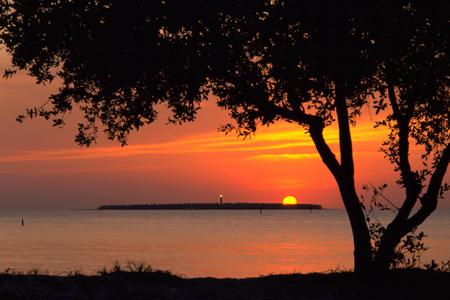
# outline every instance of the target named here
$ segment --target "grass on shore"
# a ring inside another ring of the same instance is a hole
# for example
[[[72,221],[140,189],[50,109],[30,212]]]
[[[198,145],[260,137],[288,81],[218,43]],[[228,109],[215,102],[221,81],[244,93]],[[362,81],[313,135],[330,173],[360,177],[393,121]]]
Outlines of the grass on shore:
[[[102,268],[97,275],[84,275],[77,271],[71,271],[63,276],[54,276],[38,270],[22,273],[10,270],[0,275],[0,299],[168,299],[194,299],[198,300],[207,299],[231,299],[241,300],[278,299],[282,300],[293,299],[437,299],[448,294],[448,285],[450,281],[450,273],[415,269],[394,270],[380,277],[361,278],[348,271],[341,271],[326,273],[272,275],[251,278],[236,279],[196,278],[183,278],[166,271],[153,270],[150,266],[142,263],[129,263],[123,266],[116,263],[110,268]]]

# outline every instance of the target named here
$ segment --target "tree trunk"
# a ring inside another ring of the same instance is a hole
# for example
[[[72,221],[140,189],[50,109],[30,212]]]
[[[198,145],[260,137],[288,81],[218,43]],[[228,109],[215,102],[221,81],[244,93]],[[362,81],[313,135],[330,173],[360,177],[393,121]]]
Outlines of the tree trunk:
[[[352,141],[350,127],[349,115],[346,96],[347,92],[345,83],[337,76],[335,83],[335,97],[336,111],[339,130],[339,144],[341,161],[339,171],[335,176],[340,192],[343,201],[349,218],[353,234],[354,248],[354,262],[355,272],[360,273],[367,273],[371,272],[372,258],[372,254],[370,236],[364,213],[361,206],[360,200],[356,192],[354,177],[354,165]]]
[[[379,247],[374,260],[374,270],[380,273],[387,272],[389,269],[395,257],[395,248],[399,243],[403,235],[395,228],[396,226],[393,222],[387,226],[386,230],[381,239]]]
[[[345,206],[352,230],[354,247],[354,269],[356,273],[370,273],[372,270],[372,253],[369,230],[368,229],[364,214],[361,208],[358,196],[353,185],[346,183],[347,179],[344,178],[342,183],[338,183],[341,196]]]
[[[325,126],[324,121],[321,117],[306,115],[301,112],[298,118],[299,123],[308,125],[311,137],[322,160],[332,174],[339,187],[341,197],[345,206],[352,230],[354,246],[354,269],[356,273],[370,273],[373,269],[373,263],[371,241],[369,231],[361,205],[360,200],[356,192],[354,177],[354,168],[352,142],[350,128],[349,115],[347,107],[345,85],[341,80],[336,80],[336,111],[339,128],[339,137],[341,162],[337,160],[335,155],[326,142],[323,135],[323,130]]]
[[[353,234],[354,250],[354,268],[356,273],[369,273],[372,269],[372,255],[370,237],[364,214],[361,207],[360,202],[355,189],[353,175],[347,173],[341,166],[337,160],[334,154],[324,140],[323,133],[324,124],[318,120],[310,124],[309,132],[320,155],[322,160],[331,172],[335,179],[339,187],[340,193],[346,209],[350,222]]]

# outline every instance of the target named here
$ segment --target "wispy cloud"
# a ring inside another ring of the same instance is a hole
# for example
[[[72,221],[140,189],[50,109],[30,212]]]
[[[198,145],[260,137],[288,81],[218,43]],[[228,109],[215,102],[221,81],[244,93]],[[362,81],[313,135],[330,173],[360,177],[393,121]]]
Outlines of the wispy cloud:
[[[250,157],[252,159],[276,160],[295,159],[303,159],[318,158],[320,157],[318,153],[300,153],[298,154],[286,153],[284,154],[261,154]]]
[[[205,134],[188,136],[175,140],[157,143],[136,145],[132,145],[125,147],[113,147],[83,148],[71,150],[66,149],[42,151],[30,151],[15,153],[0,153],[0,163],[53,160],[77,160],[106,158],[125,157],[141,155],[158,155],[208,153],[247,152],[253,152],[286,149],[295,149],[296,153],[278,154],[261,154],[250,156],[254,159],[295,159],[318,158],[317,153],[310,153],[313,146],[311,139],[302,129],[290,124],[283,124],[261,131],[253,138],[244,140],[231,136],[226,136],[216,132]],[[357,127],[352,130],[353,140],[357,142],[380,140],[382,132],[366,125]],[[338,143],[338,131],[332,128],[325,131],[325,138],[329,144]]]

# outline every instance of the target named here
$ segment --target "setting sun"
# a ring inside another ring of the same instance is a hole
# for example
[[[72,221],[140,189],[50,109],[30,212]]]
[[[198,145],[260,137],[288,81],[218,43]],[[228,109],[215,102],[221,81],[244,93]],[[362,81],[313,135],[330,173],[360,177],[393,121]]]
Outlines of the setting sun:
[[[283,205],[296,205],[298,203],[296,198],[292,196],[286,196],[283,200],[283,202],[282,200]]]

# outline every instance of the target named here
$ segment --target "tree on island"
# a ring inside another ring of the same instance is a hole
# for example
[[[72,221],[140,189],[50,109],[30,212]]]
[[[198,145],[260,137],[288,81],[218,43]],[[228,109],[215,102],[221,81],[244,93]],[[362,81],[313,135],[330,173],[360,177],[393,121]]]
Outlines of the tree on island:
[[[26,115],[19,118],[40,116],[53,121],[55,126],[63,126],[65,113],[77,108],[84,113],[85,121],[80,123],[76,143],[89,146],[96,138],[100,122],[108,137],[125,144],[129,133],[157,119],[156,105],[165,104],[172,113],[169,122],[180,123],[194,120],[202,102],[214,94],[219,106],[228,110],[235,123],[222,126],[225,132],[236,130],[239,135],[253,134],[258,126],[283,121],[295,123],[307,129],[324,163],[335,178],[350,221],[354,240],[355,272],[387,270],[392,264],[397,246],[403,237],[417,227],[436,209],[438,201],[449,187],[443,183],[450,156],[448,27],[449,5],[444,1],[429,2],[413,1],[184,1],[45,0],[23,1],[0,0],[3,10],[0,17],[1,39],[12,56],[14,68],[5,72],[7,78],[19,70],[25,70],[40,83],[47,83],[58,77],[63,82],[60,90],[51,96],[46,106],[28,109]],[[384,117],[378,126],[386,126],[390,132],[381,149],[399,174],[398,184],[406,192],[394,219],[383,231],[378,244],[374,247],[354,178],[354,162],[350,127],[355,124],[365,105]],[[323,136],[323,129],[338,120],[340,159],[332,151]],[[411,141],[423,150],[423,168],[414,170],[410,163],[409,156]]]

